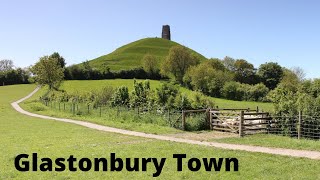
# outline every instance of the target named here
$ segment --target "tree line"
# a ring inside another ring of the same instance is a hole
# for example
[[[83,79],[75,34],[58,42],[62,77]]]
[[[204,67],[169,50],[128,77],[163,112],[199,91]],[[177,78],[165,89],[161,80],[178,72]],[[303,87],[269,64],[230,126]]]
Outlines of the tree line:
[[[173,82],[190,89],[214,97],[220,97],[233,100],[260,101],[270,101],[268,94],[284,81],[289,78],[303,78],[303,70],[297,71],[285,68],[274,62],[268,62],[259,66],[259,68],[255,68],[254,65],[243,59],[234,59],[230,57],[226,57],[223,59],[212,58],[201,62],[189,49],[183,46],[175,46],[170,49],[168,54],[162,62],[162,63],[154,56],[150,54],[146,54],[142,59],[141,67],[128,70],[123,70],[115,72],[111,71],[109,67],[104,65],[98,69],[91,67],[90,63],[86,61],[78,65],[73,65],[66,67],[65,59],[57,52],[50,55],[41,57],[35,65],[28,69],[24,70],[20,68],[14,70],[12,61],[2,60],[0,66],[0,78],[2,85],[33,82],[49,85],[50,88],[57,88],[62,80],[85,80],[108,79],[122,78],[123,79],[169,79]]]

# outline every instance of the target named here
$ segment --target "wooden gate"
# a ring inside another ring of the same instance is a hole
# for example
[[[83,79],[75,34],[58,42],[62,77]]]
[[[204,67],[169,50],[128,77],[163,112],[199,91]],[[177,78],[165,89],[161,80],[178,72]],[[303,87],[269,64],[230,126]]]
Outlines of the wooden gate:
[[[246,110],[240,109],[226,109],[213,109],[209,111],[209,115],[210,129],[214,130],[227,132],[238,133],[240,137],[241,137],[248,134],[252,134],[264,132],[267,132],[269,128],[271,118],[269,117],[269,113],[262,112],[258,112],[247,109]]]

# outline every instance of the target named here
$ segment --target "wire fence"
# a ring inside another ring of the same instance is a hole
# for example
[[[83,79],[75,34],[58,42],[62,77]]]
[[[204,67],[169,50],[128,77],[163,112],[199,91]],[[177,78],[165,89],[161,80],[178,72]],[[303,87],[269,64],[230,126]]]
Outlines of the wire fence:
[[[81,103],[64,102],[46,101],[41,101],[43,104],[52,110],[56,111],[70,115],[79,116],[87,116],[91,118],[98,117],[106,119],[114,119],[118,121],[126,122],[131,121],[139,123],[150,123],[165,126],[173,127],[178,129],[182,129],[181,124],[181,117],[182,111],[162,108],[133,107],[125,106],[118,106],[114,107],[110,106],[95,106],[91,104]]]
[[[265,133],[271,134],[275,134],[279,135],[288,136],[300,139],[301,138],[319,140],[320,138],[320,117],[316,116],[308,116],[298,115],[296,116],[276,116],[270,117]]]
[[[125,122],[130,121],[141,123],[150,123],[159,125],[172,127],[189,131],[194,131],[199,130],[210,129],[210,122],[205,111],[197,112],[199,110],[184,111],[161,108],[129,107],[120,106],[116,107],[106,106],[100,106],[96,107],[92,104],[80,103],[65,102],[45,101],[41,101],[44,105],[53,110],[78,116],[103,117],[106,119],[112,119]],[[256,125],[250,121],[250,124],[247,124],[245,119],[244,126],[244,134],[246,135],[259,133],[280,135],[283,136],[287,136],[300,139],[300,138],[318,140],[320,139],[320,116],[308,116],[300,114],[295,116],[268,116],[268,118],[261,120],[257,120]],[[235,118],[230,116],[229,118]]]

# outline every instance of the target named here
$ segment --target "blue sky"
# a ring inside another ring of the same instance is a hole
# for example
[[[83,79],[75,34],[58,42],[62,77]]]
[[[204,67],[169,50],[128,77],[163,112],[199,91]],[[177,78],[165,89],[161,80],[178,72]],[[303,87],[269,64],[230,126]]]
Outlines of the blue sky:
[[[226,56],[245,59],[252,63],[257,67],[261,64],[270,61],[278,62],[279,64],[288,68],[298,66],[304,69],[308,78],[315,78],[320,77],[319,67],[320,63],[320,1],[302,0],[202,0],[141,0],[137,1],[129,0],[117,0],[113,1],[97,0],[84,1],[78,0],[30,0],[26,1],[20,0],[0,0],[0,59],[12,59],[17,66],[24,67],[35,63],[41,56],[50,54],[57,50],[64,57],[69,65],[91,59],[111,52],[121,45],[146,37],[160,37],[162,25],[167,24],[171,26],[172,40],[185,45],[195,50],[209,58],[213,57],[222,58]]]

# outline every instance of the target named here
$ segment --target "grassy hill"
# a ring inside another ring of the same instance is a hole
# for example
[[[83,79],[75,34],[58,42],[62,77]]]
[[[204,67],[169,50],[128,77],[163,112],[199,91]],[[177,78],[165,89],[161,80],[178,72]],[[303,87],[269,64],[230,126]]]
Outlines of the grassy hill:
[[[179,44],[175,42],[160,38],[146,38],[128,44],[121,47],[117,49],[113,52],[109,54],[99,57],[90,61],[89,62],[92,67],[99,68],[106,66],[110,67],[111,70],[116,70],[131,69],[137,67],[141,67],[141,61],[144,56],[148,53],[154,55],[160,62],[166,57],[168,53],[170,48]],[[190,49],[190,52],[201,60],[207,59],[204,56]]]

